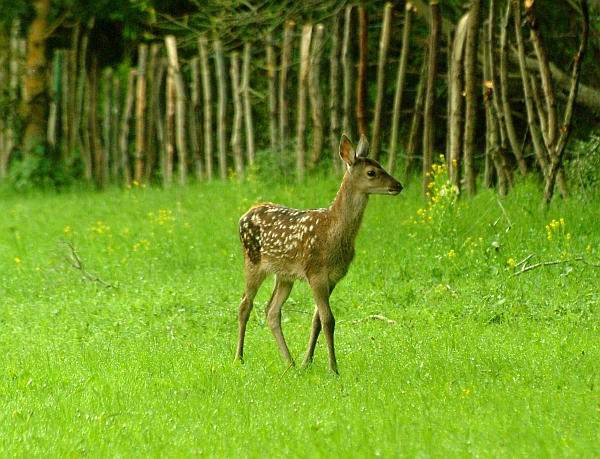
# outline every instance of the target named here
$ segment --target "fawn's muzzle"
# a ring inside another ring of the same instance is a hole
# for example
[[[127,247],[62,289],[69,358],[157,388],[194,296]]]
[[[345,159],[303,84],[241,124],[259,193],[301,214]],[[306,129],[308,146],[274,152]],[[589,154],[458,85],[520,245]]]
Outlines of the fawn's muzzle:
[[[402,191],[403,187],[400,182],[396,180],[392,185],[392,186],[388,188],[388,193],[391,195],[396,195],[400,193]]]

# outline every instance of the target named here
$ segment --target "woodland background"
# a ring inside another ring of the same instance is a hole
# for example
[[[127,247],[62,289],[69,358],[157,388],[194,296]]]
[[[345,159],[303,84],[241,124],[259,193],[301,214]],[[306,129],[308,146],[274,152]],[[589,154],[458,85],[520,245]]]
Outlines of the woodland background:
[[[0,112],[0,180],[16,188],[61,187],[83,182],[99,188],[112,184],[155,183],[185,185],[191,176],[200,181],[260,174],[268,181],[299,179],[318,171],[341,172],[336,148],[342,132],[355,141],[364,132],[371,142],[372,156],[407,181],[420,175],[427,197],[433,163],[445,162],[454,190],[474,195],[478,185],[497,188],[500,195],[508,194],[517,176],[535,175],[544,189],[545,206],[552,200],[555,184],[564,198],[572,187],[589,187],[595,180],[599,164],[596,131],[600,106],[598,1],[472,0],[468,2],[345,2],[326,0],[270,2],[216,1],[108,1],[10,0],[0,5]]]

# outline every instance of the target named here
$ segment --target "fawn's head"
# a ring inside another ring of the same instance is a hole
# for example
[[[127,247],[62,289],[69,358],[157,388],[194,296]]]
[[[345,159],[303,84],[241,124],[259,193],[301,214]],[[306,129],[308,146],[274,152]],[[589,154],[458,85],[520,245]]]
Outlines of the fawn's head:
[[[344,135],[342,135],[339,150],[340,157],[348,165],[348,178],[357,189],[366,194],[384,194],[395,195],[399,194],[403,187],[400,182],[387,173],[378,162],[367,157],[369,152],[369,145],[366,137],[362,134],[356,150],[353,147],[349,139]]]

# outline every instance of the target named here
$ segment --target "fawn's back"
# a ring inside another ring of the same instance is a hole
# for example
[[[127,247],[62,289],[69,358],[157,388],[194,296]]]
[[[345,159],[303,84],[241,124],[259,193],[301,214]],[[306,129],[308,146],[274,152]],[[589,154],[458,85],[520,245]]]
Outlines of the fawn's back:
[[[274,274],[290,280],[306,280],[311,271],[321,268],[330,261],[332,257],[339,258],[339,253],[332,253],[330,231],[331,218],[329,209],[299,210],[272,203],[263,203],[253,207],[239,220],[239,232],[245,255],[248,261],[257,266],[266,274]],[[353,250],[344,258],[348,258],[348,264],[352,260]]]

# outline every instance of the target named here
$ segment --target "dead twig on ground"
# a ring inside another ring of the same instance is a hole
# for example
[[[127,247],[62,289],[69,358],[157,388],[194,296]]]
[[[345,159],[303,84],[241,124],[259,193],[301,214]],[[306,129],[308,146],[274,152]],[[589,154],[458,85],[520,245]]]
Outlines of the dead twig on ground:
[[[582,256],[578,257],[561,260],[554,260],[545,262],[541,262],[530,265],[527,265],[528,260],[529,260],[536,254],[531,254],[520,262],[514,265],[515,268],[522,265],[521,269],[515,272],[511,277],[516,277],[526,272],[531,271],[538,268],[546,266],[551,266],[575,262],[580,262],[592,267],[600,268],[600,264],[593,263],[586,260]]]
[[[66,252],[63,257],[61,261],[68,266],[75,269],[79,270],[85,279],[86,279],[98,282],[102,284],[106,287],[113,287],[110,283],[105,281],[99,277],[92,274],[87,271],[84,267],[83,262],[80,257],[71,243],[64,241],[59,240],[57,243],[58,246],[63,248]]]
[[[364,321],[373,319],[374,320],[379,320],[385,322],[389,324],[396,324],[397,322],[382,315],[378,314],[373,314],[361,319],[357,319],[352,322],[356,324]]]
[[[295,362],[293,358],[279,378],[275,386],[276,387],[278,387],[284,377],[289,370],[289,369],[295,365]]]

